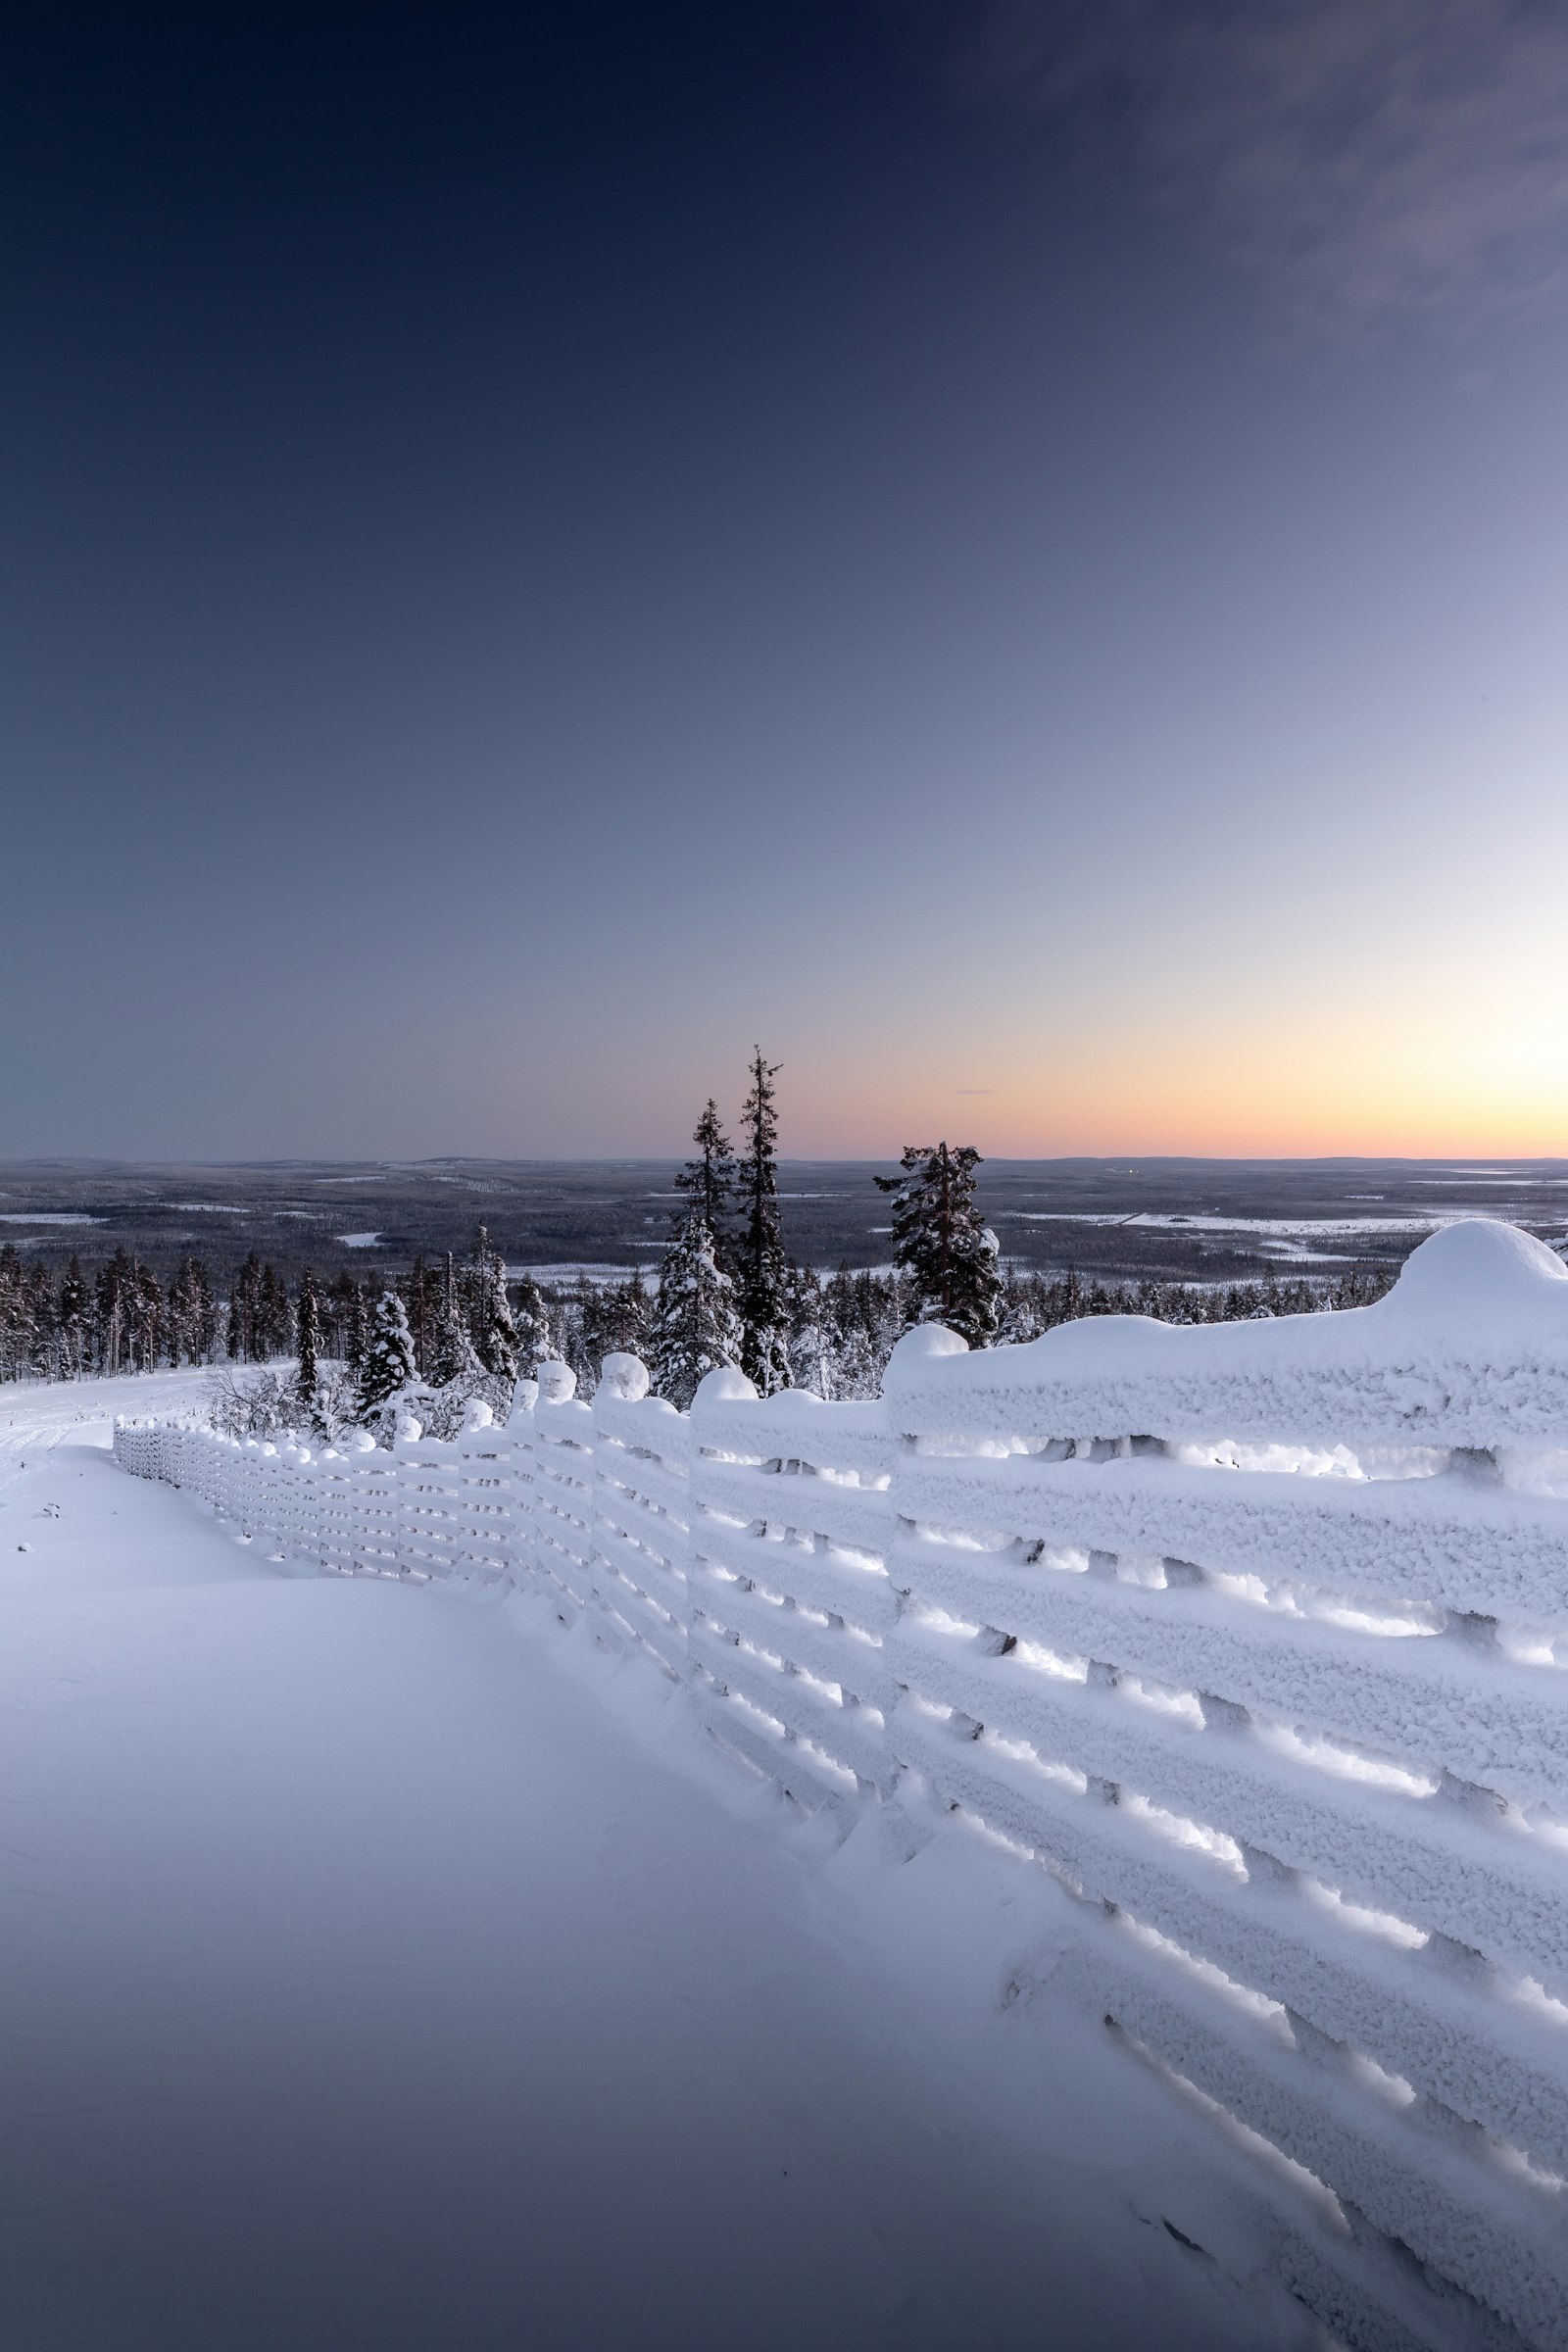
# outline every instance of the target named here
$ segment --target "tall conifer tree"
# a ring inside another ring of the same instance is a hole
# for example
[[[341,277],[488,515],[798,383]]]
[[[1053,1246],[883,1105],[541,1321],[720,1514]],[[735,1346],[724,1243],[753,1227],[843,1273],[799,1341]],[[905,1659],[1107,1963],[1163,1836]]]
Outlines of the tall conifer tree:
[[[386,1290],[375,1301],[357,1384],[357,1396],[361,1425],[368,1425],[392,1399],[412,1383],[416,1375],[412,1341],[403,1300],[394,1290]]]
[[[698,1152],[675,1178],[675,1187],[685,1198],[690,1208],[698,1210],[713,1239],[716,1258],[721,1265],[731,1253],[729,1222],[736,1179],[736,1166],[733,1149],[722,1127],[714,1101],[710,1097],[692,1134]]]
[[[903,1176],[873,1179],[880,1189],[894,1197],[894,1261],[908,1285],[904,1313],[905,1326],[934,1320],[958,1333],[973,1348],[990,1345],[996,1338],[1003,1294],[996,1237],[982,1225],[973,1198],[980,1155],[972,1147],[950,1148],[945,1141],[937,1147],[906,1147],[902,1158]]]
[[[73,1255],[61,1287],[59,1313],[59,1366],[62,1378],[74,1380],[81,1377],[88,1367],[90,1348],[90,1298],[77,1258]]]
[[[689,1208],[663,1261],[647,1352],[652,1392],[684,1409],[689,1405],[698,1384],[709,1371],[739,1360],[744,1335],[731,1279],[717,1262],[713,1236],[699,1204]]]
[[[318,1384],[318,1362],[319,1348],[320,1326],[319,1295],[314,1271],[307,1267],[301,1277],[296,1309],[296,1348],[298,1359],[296,1386],[300,1399],[307,1407],[315,1403]]]
[[[514,1387],[518,1371],[517,1335],[507,1295],[505,1262],[491,1245],[485,1226],[478,1226],[469,1272],[469,1326],[474,1351],[485,1375],[507,1392],[506,1410],[510,1411],[510,1391]],[[506,1412],[498,1412],[498,1418],[505,1419]]]
[[[466,1393],[478,1382],[483,1370],[474,1348],[464,1310],[456,1265],[452,1251],[446,1254],[444,1279],[427,1358],[427,1372],[432,1385],[444,1389],[460,1383]]]
[[[774,1078],[780,1065],[767,1065],[758,1047],[749,1067],[753,1085],[742,1107],[742,1153],[736,1179],[743,1221],[737,1249],[738,1300],[743,1328],[741,1366],[764,1396],[790,1385],[788,1302],[778,1202],[776,1151],[777,1119]]]
[[[517,1360],[520,1371],[530,1374],[533,1366],[551,1356],[552,1347],[549,1312],[542,1294],[531,1278],[525,1272],[515,1286],[510,1304],[516,1336]]]

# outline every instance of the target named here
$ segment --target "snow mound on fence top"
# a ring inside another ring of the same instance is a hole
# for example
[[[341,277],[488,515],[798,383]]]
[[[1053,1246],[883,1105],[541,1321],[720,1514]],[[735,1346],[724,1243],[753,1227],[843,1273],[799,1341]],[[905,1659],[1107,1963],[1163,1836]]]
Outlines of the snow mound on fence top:
[[[1544,1243],[1513,1226],[1491,1219],[1476,1218],[1460,1220],[1433,1234],[1412,1252],[1388,1298],[1368,1308],[1350,1311],[1409,1323],[1424,1322],[1476,1335],[1483,1332],[1515,1341],[1530,1335],[1554,1349],[1568,1348],[1568,1267]]]
[[[1555,1439],[1568,1427],[1568,1270],[1547,1247],[1516,1228],[1492,1220],[1466,1218],[1439,1231],[1416,1249],[1388,1297],[1368,1307],[1219,1325],[1170,1326],[1143,1316],[1089,1317],[1054,1329],[1029,1344],[968,1354],[955,1335],[929,1327],[905,1335],[890,1361],[883,1393],[908,1431],[996,1432],[999,1415],[1020,1435],[1103,1436],[1146,1434],[1183,1440],[1254,1439],[1338,1442],[1352,1432],[1362,1437],[1467,1446]]]
[[[701,1400],[706,1403],[728,1402],[757,1399],[759,1393],[755,1386],[739,1367],[725,1363],[710,1369],[699,1384],[694,1401]]]

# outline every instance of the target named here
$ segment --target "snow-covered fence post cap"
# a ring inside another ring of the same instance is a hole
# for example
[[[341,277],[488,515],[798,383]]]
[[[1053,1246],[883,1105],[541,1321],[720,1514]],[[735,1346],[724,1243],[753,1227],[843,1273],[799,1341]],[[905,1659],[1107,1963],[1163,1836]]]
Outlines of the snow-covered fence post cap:
[[[514,1390],[511,1421],[515,1422],[521,1416],[531,1414],[538,1400],[540,1389],[538,1380],[530,1377],[517,1379]]]
[[[693,1399],[694,1407],[699,1403],[714,1404],[731,1401],[753,1400],[759,1397],[759,1389],[739,1367],[732,1364],[722,1364],[711,1369],[699,1384]]]
[[[650,1373],[645,1363],[633,1353],[613,1351],[602,1358],[601,1383],[610,1396],[628,1401],[637,1401],[647,1396],[650,1387]]]
[[[571,1400],[576,1388],[576,1377],[570,1366],[556,1358],[539,1363],[536,1369],[539,1401],[552,1404]]]
[[[1379,1303],[1381,1319],[1423,1323],[1446,1331],[1503,1337],[1516,1346],[1544,1343],[1558,1352],[1568,1341],[1568,1269],[1550,1246],[1499,1219],[1464,1218],[1433,1233],[1410,1253],[1387,1298]]]
[[[938,1359],[969,1352],[968,1344],[961,1336],[946,1327],[933,1322],[914,1326],[900,1337],[889,1359],[889,1369],[912,1370]]]
[[[375,1441],[371,1433],[364,1429],[357,1429],[345,1435],[344,1444],[350,1453],[363,1454],[375,1451]]]
[[[494,1427],[494,1415],[490,1404],[482,1397],[469,1397],[465,1404],[463,1424],[465,1431],[478,1431]]]

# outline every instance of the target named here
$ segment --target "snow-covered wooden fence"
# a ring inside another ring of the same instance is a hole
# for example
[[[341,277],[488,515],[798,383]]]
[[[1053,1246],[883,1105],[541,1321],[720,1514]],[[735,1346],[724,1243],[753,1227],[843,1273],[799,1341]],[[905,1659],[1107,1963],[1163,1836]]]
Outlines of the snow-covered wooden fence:
[[[612,1642],[641,1644],[698,1692],[714,1736],[812,1810],[898,1804],[916,1832],[932,1806],[961,1808],[1068,1886],[1083,1922],[1081,1981],[1098,2012],[1169,2075],[1313,2175],[1338,2197],[1342,2244],[1287,2234],[1284,2258],[1298,2290],[1351,2343],[1568,2346],[1568,1273],[1539,1243],[1478,1221],[1429,1240],[1385,1301],[1348,1313],[1180,1330],[1124,1317],[1067,1325],[1032,1345],[972,1355],[935,1327],[901,1342],[878,1403],[829,1404],[797,1393],[759,1400],[738,1372],[710,1374],[688,1416],[652,1397],[636,1359],[612,1357],[591,1406],[556,1365],[504,1432],[475,1426],[453,1444],[319,1453],[122,1423],[115,1448],[125,1467],[193,1488],[267,1545],[339,1570],[541,1584]]]

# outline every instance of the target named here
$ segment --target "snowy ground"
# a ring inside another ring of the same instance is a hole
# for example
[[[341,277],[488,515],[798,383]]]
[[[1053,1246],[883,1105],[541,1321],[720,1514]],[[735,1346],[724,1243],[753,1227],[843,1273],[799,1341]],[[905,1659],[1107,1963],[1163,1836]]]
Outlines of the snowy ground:
[[[989,2347],[1302,2348],[1325,2340],[1271,2281],[1243,2221],[1249,2162],[1074,2007],[1038,1984],[1067,1927],[1063,1895],[955,1826],[906,1863],[869,1828],[829,1856],[779,1801],[729,1772],[653,1669],[612,1662],[530,1601],[484,1609],[431,1589],[292,1577],[253,1554],[187,1497],[116,1471],[100,1413],[192,1402],[204,1376],[185,1373],[91,1388],[0,1390],[0,2338],[24,2352],[464,2352],[895,2346],[924,2352]]]

